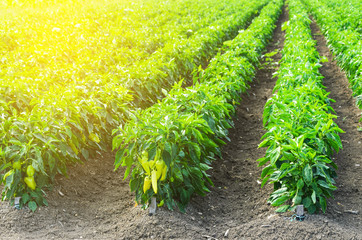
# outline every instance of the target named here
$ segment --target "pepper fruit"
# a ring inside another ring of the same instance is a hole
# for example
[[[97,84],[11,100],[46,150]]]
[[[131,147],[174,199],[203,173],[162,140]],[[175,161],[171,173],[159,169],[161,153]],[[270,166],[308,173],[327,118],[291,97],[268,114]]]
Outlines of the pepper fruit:
[[[15,162],[13,164],[13,168],[19,170],[21,169],[21,165],[20,161]]]
[[[162,170],[161,181],[164,181],[166,179],[167,173],[167,166],[165,165]]]
[[[151,184],[151,180],[149,176],[148,176],[144,178],[144,183],[143,188],[144,194],[149,188],[150,190]]]
[[[72,149],[75,154],[78,155],[79,152],[75,145],[71,142],[68,143],[69,145]]]
[[[150,169],[148,161],[143,158],[141,159],[142,158],[138,158],[138,159],[146,173],[149,175],[150,175]]]
[[[6,181],[6,178],[15,172],[14,171],[13,169],[9,171],[4,175],[3,180],[4,181]]]
[[[30,189],[35,190],[36,186],[36,184],[34,178],[35,177],[26,177],[25,176],[24,181]]]
[[[152,181],[152,186],[154,193],[158,194],[157,193],[157,189],[158,191],[157,184],[157,172],[154,170],[153,169],[151,177]]]
[[[150,160],[152,161],[148,161],[150,168],[152,168],[153,169],[155,165],[155,160]]]
[[[99,137],[97,137],[99,136],[94,133],[92,133],[89,135],[89,139],[97,143],[101,142],[100,141]]]
[[[165,165],[163,161],[157,160],[156,163],[156,167],[157,173],[156,171],[157,179],[159,179],[161,177],[162,173],[162,171]]]
[[[27,173],[28,177],[33,177],[35,172],[35,171],[32,165],[29,165],[27,168]]]

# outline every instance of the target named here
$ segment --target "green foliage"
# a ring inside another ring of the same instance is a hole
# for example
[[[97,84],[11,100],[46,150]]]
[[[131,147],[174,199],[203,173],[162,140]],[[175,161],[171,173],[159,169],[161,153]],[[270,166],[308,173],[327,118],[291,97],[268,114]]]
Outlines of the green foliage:
[[[324,213],[326,209],[326,198],[332,197],[332,191],[336,189],[334,179],[336,175],[335,171],[337,167],[330,158],[334,151],[338,152],[342,145],[338,133],[344,132],[332,121],[336,117],[333,110],[329,105],[331,101],[321,82],[323,78],[318,70],[320,66],[320,57],[315,48],[315,42],[311,37],[310,20],[306,10],[299,0],[289,0],[289,7],[290,20],[283,26],[287,33],[283,51],[283,55],[278,73],[278,80],[274,90],[275,94],[267,101],[264,111],[264,124],[267,130],[259,147],[267,147],[265,157],[258,160],[260,166],[264,166],[261,177],[263,179],[262,186],[268,182],[274,185],[274,191],[268,199],[272,206],[280,206],[276,212],[281,212],[294,209],[296,205],[303,204],[311,214],[321,208]]]
[[[338,64],[345,72],[350,82],[350,86],[356,99],[357,106],[362,110],[362,39],[362,21],[361,23],[362,6],[361,1],[354,0],[350,1],[333,0],[331,1],[309,0],[302,0],[308,7],[316,20],[328,42],[329,46],[333,52]]]
[[[261,10],[259,17],[255,18],[247,30],[243,31],[234,39],[224,43],[224,54],[216,56],[205,70],[200,70],[193,79],[194,85],[186,88],[182,88],[182,82],[177,83],[163,100],[147,109],[130,113],[130,120],[114,131],[113,148],[118,150],[115,161],[115,169],[122,165],[127,168],[125,178],[130,176],[130,187],[136,194],[136,201],[146,207],[152,196],[156,197],[158,201],[164,202],[170,210],[177,206],[183,212],[193,193],[203,195],[208,192],[212,183],[206,171],[211,168],[211,164],[215,157],[220,156],[220,146],[224,144],[223,139],[227,139],[227,129],[232,126],[231,116],[234,112],[234,106],[240,99],[240,93],[245,91],[248,87],[246,82],[251,80],[255,73],[255,68],[259,63],[261,53],[271,36],[275,27],[274,23],[280,14],[283,1],[279,0],[271,2]],[[157,182],[157,193],[152,182],[152,188],[148,188],[149,180],[149,174],[147,165],[153,165],[154,161],[161,159],[165,163],[168,169],[166,178]],[[146,163],[142,159],[146,159]]]
[[[198,66],[203,65],[214,55],[222,42],[235,36],[240,28],[244,28],[265,4],[267,0],[254,2],[243,1],[189,0],[173,1],[147,0],[137,1],[73,0],[55,1],[19,1],[15,3],[1,2],[0,15],[7,18],[0,18],[1,31],[0,40],[1,65],[0,70],[1,83],[0,88],[0,174],[4,175],[13,169],[13,162],[21,162],[23,168],[0,182],[4,184],[2,199],[11,201],[15,196],[31,196],[24,198],[32,210],[43,201],[32,195],[41,196],[43,188],[51,183],[57,173],[67,175],[67,164],[87,159],[108,148],[111,142],[111,130],[124,123],[125,119],[132,118],[132,109],[149,106],[163,97],[175,82],[192,73]],[[36,185],[35,190],[30,189],[24,182],[25,175],[24,168],[31,164],[36,172],[34,177]],[[199,156],[199,149],[191,146],[189,150],[194,158]],[[200,175],[196,170],[189,173]]]

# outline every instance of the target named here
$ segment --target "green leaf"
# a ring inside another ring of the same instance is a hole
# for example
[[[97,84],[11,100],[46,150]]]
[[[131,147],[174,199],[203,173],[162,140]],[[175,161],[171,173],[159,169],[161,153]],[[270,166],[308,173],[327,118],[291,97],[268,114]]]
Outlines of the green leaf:
[[[320,185],[322,187],[333,190],[335,190],[338,188],[336,187],[331,184],[329,184],[322,180],[318,180],[317,182],[319,186]]]
[[[87,160],[89,159],[89,154],[88,150],[84,149],[82,149],[81,152],[84,158]]]
[[[325,213],[326,211],[327,206],[326,199],[325,198],[320,196],[319,198],[319,202],[321,206],[323,212]]]
[[[40,150],[37,148],[35,148],[36,157],[37,158],[33,160],[32,165],[33,166],[35,170],[40,171],[45,175],[47,175],[46,171],[45,173],[43,158],[42,158]]]
[[[156,143],[152,143],[150,146],[150,148],[148,150],[148,161],[153,160],[155,158],[157,150],[157,145]]]
[[[172,144],[171,146],[170,142],[165,142],[164,149],[164,151],[167,151],[171,156],[172,152]]]
[[[46,199],[44,197],[43,200],[43,204],[46,206],[48,206],[48,203]]]
[[[171,158],[172,160],[176,158],[178,154],[178,148],[177,144],[173,143],[172,144],[172,153]]]
[[[259,162],[258,167],[262,166],[268,162],[268,158],[263,157],[257,160]]]
[[[207,142],[205,143],[211,147],[216,148],[219,146],[217,144],[206,136],[204,136],[204,141]]]
[[[129,183],[131,192],[135,191],[135,190],[139,189],[141,180],[138,178],[135,179],[133,178],[132,177]]]
[[[283,194],[287,192],[288,190],[288,188],[286,187],[282,187],[284,188],[281,188],[273,192],[272,195],[275,196]]]
[[[194,162],[198,162],[200,161],[201,153],[200,147],[197,144],[193,143],[192,144],[188,144],[188,146],[190,157]]]
[[[126,171],[125,171],[123,180],[125,180],[128,176],[131,170],[131,167],[128,166],[126,169]]]
[[[258,148],[263,148],[261,147],[270,146],[268,144],[270,140],[268,137],[267,139],[266,139],[262,142],[259,144]]]
[[[119,150],[118,150],[115,157],[115,169],[113,170],[117,170],[120,165],[121,165],[122,161],[121,161],[124,156],[126,152],[126,149],[124,148]]]
[[[280,168],[280,171],[282,171],[286,169],[290,168],[291,164],[289,163],[284,163],[280,166],[279,170]]]
[[[21,199],[24,204],[26,204],[30,199],[30,197],[28,193],[25,193],[23,194]]]
[[[316,205],[310,205],[307,209],[310,214],[311,214],[315,213],[316,209]]]
[[[11,174],[6,178],[6,182],[5,187],[7,188],[11,188],[11,186],[13,182],[14,178],[14,174],[13,173]]]
[[[211,169],[213,168],[208,165],[204,163],[200,163],[200,168],[202,171],[206,171],[210,169]]]
[[[170,167],[171,161],[172,161],[170,152],[167,151],[166,148],[165,149],[162,153],[162,158],[167,166],[168,167]]]
[[[40,140],[44,143],[47,143],[47,140],[43,138],[43,136],[37,133],[33,133],[33,136]]]
[[[311,197],[313,203],[315,204],[316,202],[316,192],[313,190]]]
[[[272,171],[273,167],[270,165],[266,166],[262,171],[261,178],[263,178],[268,175],[271,174],[269,173],[274,171]]]
[[[37,205],[35,201],[30,201],[29,203],[28,201],[28,206],[31,211],[33,212],[37,209]]]
[[[280,207],[276,210],[276,212],[281,213],[285,212],[289,209],[290,205],[284,205]]]
[[[265,177],[262,182],[261,185],[262,188],[267,182],[270,178],[270,176],[266,177]]]
[[[299,192],[297,192],[292,200],[292,203],[293,201],[294,205],[297,205],[301,203],[302,199],[301,195],[300,197],[298,193]]]
[[[278,147],[272,151],[270,153],[270,164],[273,165],[274,165],[279,158],[280,156],[281,150],[280,146]]]
[[[310,197],[305,197],[307,198],[304,198],[302,202],[303,202],[304,207],[307,208],[312,204],[312,202]]]
[[[298,190],[302,190],[304,186],[304,181],[301,179],[299,179],[297,183],[297,188]]]
[[[287,195],[284,195],[280,197],[271,202],[271,205],[274,206],[278,206],[282,204],[289,199],[291,198]]]
[[[304,181],[308,186],[312,183],[313,177],[313,172],[311,167],[308,163],[304,168],[303,171],[302,175],[303,174]]]
[[[328,58],[326,56],[322,56],[320,60],[321,63],[324,63],[329,62]]]
[[[289,26],[289,21],[285,22],[282,24],[282,31],[288,30],[287,29]]]

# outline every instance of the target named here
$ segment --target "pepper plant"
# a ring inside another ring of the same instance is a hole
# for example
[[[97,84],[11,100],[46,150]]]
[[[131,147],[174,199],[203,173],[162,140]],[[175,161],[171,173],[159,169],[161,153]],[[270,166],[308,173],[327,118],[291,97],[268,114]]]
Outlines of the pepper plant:
[[[136,201],[147,207],[151,198],[155,197],[160,204],[165,203],[171,210],[177,205],[181,211],[185,211],[185,207],[194,193],[202,195],[208,192],[212,183],[207,172],[211,167],[211,163],[220,155],[220,147],[227,138],[228,128],[232,127],[231,117],[240,98],[240,93],[246,91],[249,82],[253,77],[262,52],[273,33],[274,24],[281,12],[283,0],[276,0],[271,2],[261,10],[260,14],[245,31],[241,31],[236,38],[224,44],[224,54],[219,54],[212,60],[207,68],[195,74],[193,81],[195,85],[182,89],[182,82],[177,83],[163,100],[147,109],[130,112],[129,121],[114,130],[113,149],[117,150],[115,162],[115,168],[122,166],[126,167],[125,178],[129,177],[131,190],[136,192]]]
[[[278,79],[274,90],[275,94],[266,102],[263,117],[263,122],[267,131],[263,137],[259,147],[267,147],[265,157],[259,159],[259,166],[263,166],[261,177],[263,186],[268,182],[274,185],[274,190],[267,201],[273,206],[279,206],[278,212],[293,210],[298,204],[303,204],[310,214],[320,209],[325,213],[327,205],[326,199],[332,196],[335,189],[336,166],[331,159],[333,152],[338,152],[342,145],[338,133],[344,132],[332,121],[336,117],[330,104],[333,100],[329,98],[322,84],[322,77],[318,70],[320,66],[321,59],[315,47],[315,42],[312,38],[308,13],[299,0],[288,0],[290,20],[284,24],[283,28],[286,32],[286,38],[278,73]]]

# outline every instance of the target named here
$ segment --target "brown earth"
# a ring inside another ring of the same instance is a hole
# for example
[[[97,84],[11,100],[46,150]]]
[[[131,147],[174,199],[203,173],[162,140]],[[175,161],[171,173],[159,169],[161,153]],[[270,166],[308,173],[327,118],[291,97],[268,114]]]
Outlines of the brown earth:
[[[127,181],[122,181],[122,172],[113,172],[114,153],[108,153],[90,160],[85,164],[69,168],[70,178],[58,177],[53,190],[47,193],[49,207],[42,207],[34,213],[29,210],[16,210],[7,203],[0,203],[0,239],[228,239],[362,239],[362,227],[361,208],[362,204],[361,187],[361,133],[357,131],[358,111],[353,102],[346,78],[333,61],[324,64],[320,71],[326,76],[325,82],[332,97],[338,101],[333,105],[339,117],[337,122],[346,132],[342,137],[345,149],[335,156],[335,161],[339,166],[337,183],[339,188],[335,193],[335,200],[329,200],[327,214],[307,215],[305,222],[294,221],[291,217],[293,213],[276,214],[273,208],[267,205],[266,200],[271,191],[270,185],[260,189],[259,180],[261,169],[257,167],[256,160],[264,155],[265,150],[257,147],[264,132],[262,124],[262,112],[266,101],[271,95],[276,80],[271,77],[277,69],[277,64],[268,64],[262,69],[258,71],[255,79],[247,94],[242,95],[243,100],[237,111],[235,118],[235,128],[231,129],[229,136],[231,140],[223,149],[223,159],[214,162],[213,169],[210,173],[215,186],[207,197],[193,197],[186,214],[160,207],[155,216],[148,216],[147,212],[134,205],[134,195],[130,193]],[[273,62],[279,61],[281,57],[280,53],[283,46],[284,34],[281,30],[281,24],[287,20],[288,14],[284,11],[278,23],[274,38],[266,51],[279,51],[273,58]],[[318,49],[322,55],[332,58],[316,26],[312,24],[314,36],[318,39]],[[348,210],[359,211],[356,215]]]

